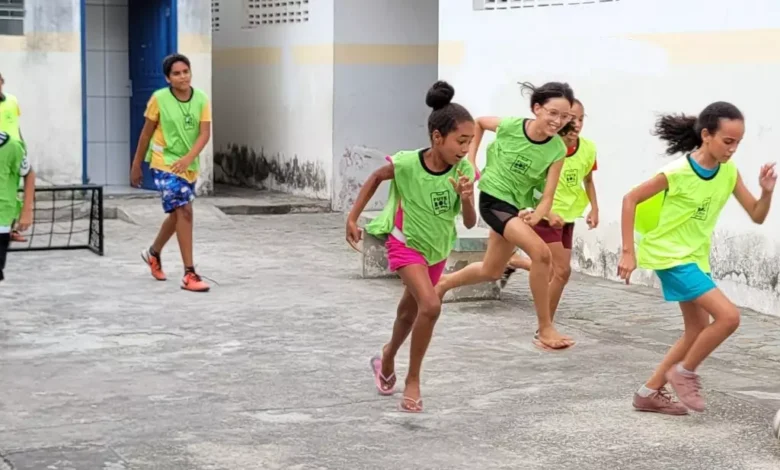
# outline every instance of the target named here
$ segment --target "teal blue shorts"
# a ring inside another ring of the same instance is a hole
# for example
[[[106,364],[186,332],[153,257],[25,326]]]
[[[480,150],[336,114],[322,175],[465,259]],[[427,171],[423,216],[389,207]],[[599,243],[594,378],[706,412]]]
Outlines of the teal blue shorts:
[[[671,302],[685,302],[694,300],[708,292],[716,287],[710,273],[703,272],[696,263],[690,263],[663,270],[655,271],[661,282],[664,299]]]

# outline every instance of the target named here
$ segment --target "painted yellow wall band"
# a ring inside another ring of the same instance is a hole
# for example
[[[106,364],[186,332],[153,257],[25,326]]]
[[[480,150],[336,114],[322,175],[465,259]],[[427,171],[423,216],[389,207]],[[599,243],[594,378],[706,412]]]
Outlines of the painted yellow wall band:
[[[691,65],[763,64],[771,64],[780,63],[780,51],[777,46],[780,42],[780,29],[757,29],[755,30],[720,31],[644,34],[636,34],[626,35],[631,39],[654,44],[665,49],[672,64]]]
[[[282,54],[282,49],[277,47],[254,47],[250,48],[238,48],[212,49],[212,57],[213,65],[217,67],[222,66],[270,65],[277,65],[281,64]]]
[[[80,34],[72,33],[50,33],[34,32],[21,36],[8,36],[0,35],[0,52],[71,52],[80,53]]]
[[[180,52],[185,55],[190,54],[207,54],[212,52],[212,39],[210,35],[180,33],[178,39]]]
[[[439,43],[438,54],[438,60],[439,66],[458,66],[462,64],[465,57],[465,41],[442,41]]]
[[[438,46],[434,44],[428,45],[369,44],[368,44],[336,44],[334,48],[334,61],[336,65],[417,65],[436,64],[438,60]]]

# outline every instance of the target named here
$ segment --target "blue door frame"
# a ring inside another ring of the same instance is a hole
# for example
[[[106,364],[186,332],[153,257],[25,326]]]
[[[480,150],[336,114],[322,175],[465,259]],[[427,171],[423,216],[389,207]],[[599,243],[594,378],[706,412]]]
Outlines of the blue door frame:
[[[136,150],[138,138],[144,123],[144,111],[149,98],[154,91],[167,85],[162,69],[162,61],[164,57],[177,51],[178,41],[177,0],[129,0],[128,13],[129,68],[132,85],[132,95],[130,99],[130,142],[128,168],[128,184],[130,163]],[[87,135],[87,80],[86,57],[86,0],[80,0],[81,8],[81,31],[82,113],[82,182],[86,185],[89,179],[88,170]],[[146,189],[156,189],[147,163],[143,163],[144,176],[142,186]]]

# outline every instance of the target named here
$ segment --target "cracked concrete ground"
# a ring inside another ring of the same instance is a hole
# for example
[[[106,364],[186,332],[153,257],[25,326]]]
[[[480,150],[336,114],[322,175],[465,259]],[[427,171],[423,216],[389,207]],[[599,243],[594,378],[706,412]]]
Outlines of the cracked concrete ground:
[[[196,206],[196,263],[202,273],[218,282],[208,294],[183,293],[178,286],[181,266],[174,240],[163,256],[169,282],[152,281],[138,254],[150,242],[160,219],[157,201],[138,205],[131,220],[148,220],[148,227],[115,220],[106,221],[107,255],[101,258],[87,252],[12,253],[0,295],[0,453],[15,469],[150,469],[181,470],[414,468],[419,469],[780,469],[780,445],[770,435],[770,421],[780,403],[780,319],[746,312],[740,330],[701,369],[709,408],[704,414],[671,417],[633,412],[630,398],[680,332],[682,321],[674,305],[663,303],[658,292],[577,276],[571,283],[560,309],[560,328],[579,340],[573,351],[546,354],[530,346],[534,317],[524,274],[513,277],[502,302],[446,304],[423,369],[424,415],[408,415],[395,412],[400,395],[388,399],[375,394],[367,360],[388,338],[401,288],[396,279],[359,280],[358,259],[343,241],[343,214],[226,217]],[[396,364],[402,380],[408,357],[405,347]]]

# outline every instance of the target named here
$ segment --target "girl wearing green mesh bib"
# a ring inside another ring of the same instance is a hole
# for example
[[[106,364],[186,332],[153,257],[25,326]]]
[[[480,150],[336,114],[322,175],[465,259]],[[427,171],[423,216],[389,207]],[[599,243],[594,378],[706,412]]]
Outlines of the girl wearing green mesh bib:
[[[532,119],[509,117],[483,117],[477,119],[475,138],[469,152],[473,162],[485,129],[495,132],[497,136],[487,149],[487,161],[479,182],[480,195],[479,208],[482,219],[491,227],[486,254],[482,262],[473,263],[454,273],[442,276],[436,289],[441,299],[448,290],[458,287],[499,280],[515,250],[519,247],[530,257],[532,262],[529,279],[538,321],[538,337],[533,341],[538,347],[562,349],[573,345],[573,340],[557,332],[551,320],[549,298],[549,274],[551,267],[551,253],[549,248],[533,229],[550,211],[567,149],[558,132],[571,118],[571,107],[574,102],[574,93],[567,83],[549,82],[538,88],[524,83],[524,90],[531,90],[530,108],[536,118]],[[534,190],[542,186],[546,188],[537,206],[534,196]]]
[[[664,298],[668,301],[679,302],[684,321],[684,333],[668,352],[652,376],[634,395],[633,404],[637,410],[684,416],[690,409],[701,412],[705,409],[697,368],[712,352],[736,330],[740,321],[740,311],[716,286],[711,276],[709,262],[711,238],[722,209],[733,195],[755,223],[762,224],[768,213],[777,176],[773,164],[764,165],[759,172],[760,198],[756,199],[745,186],[732,158],[744,135],[744,119],[742,113],[731,103],[717,102],[706,107],[699,116],[673,115],[661,116],[656,125],[656,134],[668,143],[667,154],[685,154],[664,167],[653,177],[635,188],[624,197],[622,212],[622,256],[618,265],[618,275],[627,282],[637,266],[654,270],[660,279]],[[665,387],[668,382],[674,390],[681,403],[673,402]],[[635,251],[634,231],[641,235]]]
[[[366,227],[366,231],[376,237],[386,238],[387,256],[391,270],[398,273],[406,287],[397,309],[397,315],[390,340],[370,362],[375,385],[380,395],[393,395],[396,380],[394,358],[411,332],[411,344],[408,373],[400,409],[406,412],[422,412],[419,371],[441,309],[441,302],[434,289],[455,241],[457,216],[462,213],[464,225],[469,229],[477,223],[473,197],[473,169],[465,157],[474,134],[474,120],[463,106],[451,102],[455,90],[445,82],[437,82],[428,92],[425,103],[434,109],[428,119],[428,130],[431,144],[429,148],[399,152],[388,158],[389,163],[374,172],[362,187],[347,220],[346,233],[347,242],[355,247],[362,235],[357,225],[358,218],[382,181],[391,180],[389,197],[383,212]]]

